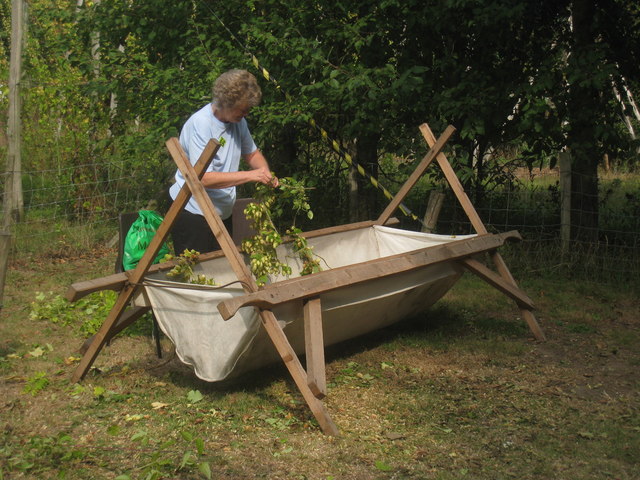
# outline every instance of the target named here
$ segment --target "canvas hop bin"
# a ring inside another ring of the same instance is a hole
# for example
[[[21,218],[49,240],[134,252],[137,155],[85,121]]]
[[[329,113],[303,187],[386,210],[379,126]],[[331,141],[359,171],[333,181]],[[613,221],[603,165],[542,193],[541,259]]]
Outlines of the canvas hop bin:
[[[354,320],[365,320],[366,329],[387,325],[394,313],[411,314],[410,309],[426,306],[441,297],[463,271],[470,271],[513,300],[537,340],[543,341],[545,337],[533,313],[534,303],[518,286],[497,249],[510,239],[521,239],[517,231],[491,235],[486,229],[442,150],[455,129],[449,126],[437,140],[427,125],[423,124],[420,129],[430,149],[411,175],[377,220],[337,226],[305,233],[318,253],[323,251],[332,267],[310,275],[279,280],[262,287],[258,286],[247,265],[247,260],[238,249],[200,181],[220,145],[212,138],[195,165],[190,163],[177,138],[167,140],[167,148],[186,180],[145,253],[134,270],[121,275],[72,285],[66,297],[72,302],[90,292],[108,288],[120,291],[117,300],[101,328],[89,344],[72,377],[72,381],[79,381],[86,375],[102,347],[119,332],[153,307],[160,312],[167,309],[157,302],[155,306],[140,305],[135,301],[145,289],[165,292],[167,285],[151,287],[155,272],[171,268],[172,261],[150,268],[178,215],[192,195],[197,201],[212,232],[220,243],[221,252],[209,252],[207,260],[218,259],[226,268],[213,268],[216,280],[224,282],[215,295],[226,293],[225,298],[206,299],[202,291],[197,291],[196,302],[209,304],[203,313],[189,304],[180,317],[160,320],[177,345],[186,339],[188,345],[176,346],[184,361],[196,365],[194,355],[198,349],[217,351],[216,363],[223,352],[212,343],[202,345],[188,344],[195,337],[211,342],[227,330],[240,325],[238,337],[261,337],[275,358],[283,362],[323,432],[330,435],[338,435],[338,430],[322,400],[327,394],[324,349],[326,345],[361,333]],[[444,243],[429,246],[430,235],[404,232],[388,228],[391,218],[409,192],[433,161],[438,164],[476,233],[469,237],[448,237]],[[251,357],[266,361],[268,357],[261,349],[241,341],[233,347],[235,358],[222,367],[221,376],[226,378],[235,367],[249,367]],[[385,237],[393,246],[409,243],[398,250],[384,247],[385,242],[373,244],[374,258],[357,258],[352,254],[365,249],[340,246],[337,239],[355,236],[358,248],[366,243],[366,238]],[[196,317],[194,324],[199,330],[205,323],[218,324],[214,332],[197,331],[196,335],[174,330],[191,321],[188,317]],[[389,295],[375,287],[389,284],[397,288],[397,294]],[[355,263],[343,264],[339,258],[328,258],[346,252]],[[168,300],[174,310],[184,301],[176,297]],[[411,278],[419,279],[417,287],[402,285]],[[306,369],[298,357],[303,346],[305,355]],[[492,261],[495,271],[481,261],[483,257]],[[371,325],[374,314],[381,317],[382,323]],[[233,285],[236,291],[223,292],[221,288]],[[251,312],[253,319],[243,317],[243,312]],[[325,252],[319,244],[324,242],[329,244]],[[228,270],[228,280],[221,274]],[[214,307],[220,315],[214,318]],[[369,306],[369,299],[378,305]],[[196,368],[203,375],[199,364]]]

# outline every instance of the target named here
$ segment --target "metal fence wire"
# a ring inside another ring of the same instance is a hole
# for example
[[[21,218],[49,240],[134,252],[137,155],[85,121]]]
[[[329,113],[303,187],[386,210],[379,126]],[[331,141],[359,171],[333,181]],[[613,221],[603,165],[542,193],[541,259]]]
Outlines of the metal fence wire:
[[[512,188],[484,192],[481,201],[474,206],[490,232],[518,230],[524,241],[507,250],[512,268],[533,272],[580,276],[598,281],[636,281],[640,279],[640,182],[629,175],[609,175],[601,182],[599,224],[595,242],[572,242],[569,249],[561,241],[560,193],[552,172],[542,185],[535,182],[523,182]],[[9,233],[13,237],[10,259],[28,256],[51,254],[61,250],[72,253],[91,249],[98,245],[113,247],[113,239],[117,234],[117,215],[122,212],[157,206],[166,187],[161,180],[154,188],[142,189],[131,180],[131,173],[121,161],[107,164],[88,163],[65,168],[23,172],[24,215],[18,223],[13,224]],[[449,234],[473,233],[472,228],[452,193],[445,190],[446,195],[436,227],[436,233]],[[427,198],[419,198],[410,204],[413,211],[421,215],[426,209]],[[422,226],[405,217],[401,225],[418,231]],[[580,211],[574,211],[571,218],[580,215]],[[467,194],[473,199],[476,192],[471,191]]]

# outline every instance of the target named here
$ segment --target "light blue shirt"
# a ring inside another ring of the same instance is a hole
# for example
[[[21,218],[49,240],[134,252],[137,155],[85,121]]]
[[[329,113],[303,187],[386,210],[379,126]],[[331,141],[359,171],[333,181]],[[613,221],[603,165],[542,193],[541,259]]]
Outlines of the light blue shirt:
[[[217,139],[221,145],[206,172],[238,172],[240,158],[253,152],[257,149],[244,118],[238,123],[226,123],[217,119],[213,113],[213,106],[209,103],[191,116],[183,126],[179,140],[192,165],[195,165],[200,156],[210,139]],[[218,189],[206,189],[218,213],[223,220],[231,216],[236,197],[236,186]],[[174,201],[185,182],[184,178],[178,168],[175,177],[175,182],[170,189],[170,194]],[[192,213],[203,215],[195,199],[191,197],[185,208]]]

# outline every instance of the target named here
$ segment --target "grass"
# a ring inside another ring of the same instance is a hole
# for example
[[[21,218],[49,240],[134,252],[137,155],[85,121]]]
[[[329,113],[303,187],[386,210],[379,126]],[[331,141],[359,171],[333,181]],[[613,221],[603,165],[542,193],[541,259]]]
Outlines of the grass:
[[[0,328],[0,478],[136,479],[213,478],[327,479],[638,479],[640,444],[640,403],[637,370],[640,363],[640,300],[629,286],[540,277],[522,278],[522,287],[538,304],[537,316],[549,340],[545,343],[534,342],[516,307],[506,297],[469,274],[426,314],[327,350],[328,396],[324,403],[342,434],[336,438],[323,435],[283,366],[252,373],[232,382],[212,385],[199,380],[173,356],[170,343],[163,341],[164,358],[158,360],[149,336],[122,335],[105,348],[81,385],[69,382],[79,357],[77,349],[83,342],[80,326],[30,317],[31,305],[40,291],[62,294],[70,283],[111,273],[115,252],[104,248],[84,257],[53,255],[15,262],[9,272]]]

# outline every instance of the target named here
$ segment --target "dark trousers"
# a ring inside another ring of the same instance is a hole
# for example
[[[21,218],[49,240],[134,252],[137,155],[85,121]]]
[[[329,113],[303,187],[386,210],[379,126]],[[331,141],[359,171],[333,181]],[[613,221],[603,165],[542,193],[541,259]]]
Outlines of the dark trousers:
[[[183,209],[176,219],[172,228],[171,232],[176,256],[180,255],[185,249],[194,250],[200,253],[204,253],[212,251],[219,250],[220,246],[205,219],[203,215],[194,214]],[[223,221],[230,235],[233,235],[232,216]]]

